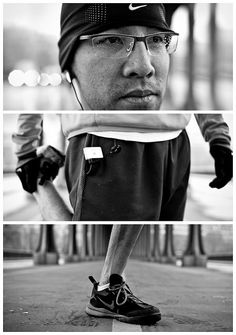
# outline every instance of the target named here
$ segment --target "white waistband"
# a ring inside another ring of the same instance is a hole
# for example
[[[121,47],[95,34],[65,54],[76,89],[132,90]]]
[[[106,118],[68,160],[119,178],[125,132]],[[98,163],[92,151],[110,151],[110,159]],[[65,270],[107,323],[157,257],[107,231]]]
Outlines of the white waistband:
[[[182,130],[178,130],[174,131],[166,131],[151,133],[130,132],[117,132],[107,131],[95,132],[91,132],[89,133],[98,136],[107,138],[111,138],[129,141],[142,142],[158,142],[170,140],[175,138],[178,137]]]

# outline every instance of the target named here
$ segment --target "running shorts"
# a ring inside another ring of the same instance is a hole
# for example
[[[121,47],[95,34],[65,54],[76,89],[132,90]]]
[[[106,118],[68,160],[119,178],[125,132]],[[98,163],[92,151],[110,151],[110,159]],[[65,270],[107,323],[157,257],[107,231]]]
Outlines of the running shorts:
[[[87,134],[76,136],[70,139],[66,155],[65,174],[71,202],[74,212],[72,221],[156,221],[183,221],[190,167],[190,145],[187,133],[184,129],[177,138],[167,141],[146,143],[118,140]],[[104,157],[92,163],[84,159],[83,147],[101,147]]]

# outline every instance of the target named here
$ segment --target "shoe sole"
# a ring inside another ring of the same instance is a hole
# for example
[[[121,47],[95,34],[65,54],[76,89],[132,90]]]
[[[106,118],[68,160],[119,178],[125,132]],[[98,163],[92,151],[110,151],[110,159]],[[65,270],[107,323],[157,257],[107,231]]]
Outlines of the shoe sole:
[[[127,323],[145,325],[149,325],[154,324],[161,320],[161,313],[154,313],[149,315],[143,316],[138,316],[128,317],[120,314],[114,313],[110,311],[103,308],[98,309],[90,305],[88,307],[87,305],[86,310],[85,310],[87,314],[92,316],[99,317],[111,318]]]

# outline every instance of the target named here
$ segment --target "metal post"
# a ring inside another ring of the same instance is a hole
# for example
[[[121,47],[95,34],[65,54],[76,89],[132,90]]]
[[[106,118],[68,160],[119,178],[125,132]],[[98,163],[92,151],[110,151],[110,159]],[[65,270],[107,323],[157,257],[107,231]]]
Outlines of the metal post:
[[[88,226],[87,224],[83,224],[82,227],[82,258],[86,259],[88,255],[88,240],[87,238]]]
[[[101,256],[100,255],[100,247],[99,249],[100,244],[99,241],[100,243],[99,235],[100,231],[99,229],[99,225],[96,224],[95,227],[95,233],[94,231],[95,235],[94,249],[94,253],[95,257]]]
[[[166,224],[165,227],[165,240],[164,249],[163,253],[161,257],[161,262],[164,263],[176,263],[176,259],[173,242],[173,225],[171,224]]]
[[[95,224],[91,224],[90,226],[91,234],[91,238],[90,236],[91,242],[91,255],[94,259],[95,255],[96,257],[95,252],[95,239],[96,241],[95,235],[96,233],[95,226],[96,228]]]
[[[51,224],[41,224],[40,227],[40,231],[39,242],[37,247],[33,255],[34,264],[36,265],[45,264],[58,264],[59,256],[55,246],[54,237],[53,225]]]
[[[160,228],[159,224],[155,224],[153,225],[154,230],[153,237],[153,253],[152,251],[153,256],[153,260],[157,262],[161,262],[161,257],[160,240]]]
[[[205,253],[203,246],[201,229],[201,225],[200,224],[198,225],[189,225],[189,233],[187,247],[185,252],[184,253],[182,261],[182,265],[185,266],[201,266],[205,267],[207,263],[207,256]]]
[[[65,257],[65,262],[75,262],[79,261],[78,248],[77,249],[76,231],[76,224],[69,224],[68,227],[68,239],[67,244],[68,242],[68,248],[67,246],[68,251],[67,255]]]
[[[89,224],[87,227],[87,233],[88,249],[88,255],[89,259],[92,259],[94,255],[94,250],[93,250],[94,248],[92,238],[93,238],[92,235],[92,226],[94,225]]]

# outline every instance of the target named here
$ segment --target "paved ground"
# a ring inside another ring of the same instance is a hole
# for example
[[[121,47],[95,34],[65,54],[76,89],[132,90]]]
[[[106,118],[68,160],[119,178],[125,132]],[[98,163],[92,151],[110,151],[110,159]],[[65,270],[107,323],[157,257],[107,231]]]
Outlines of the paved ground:
[[[228,221],[232,220],[233,214],[233,190],[232,183],[230,183],[221,190],[211,189],[208,185],[213,178],[211,175],[203,175],[191,174],[189,191],[188,192],[188,197],[185,214],[185,221]],[[15,175],[4,175],[3,217],[5,221],[36,221],[41,220],[41,217],[33,197],[22,190],[20,182]],[[60,191],[68,205],[69,201],[67,191],[61,189]]]
[[[96,318],[87,316],[84,311],[92,287],[86,277],[92,273],[97,280],[102,265],[101,261],[93,262],[88,262],[58,266],[45,266],[18,268],[9,268],[4,271],[4,331],[35,331],[42,332],[46,331],[95,332],[115,331],[122,332],[134,331],[153,332],[183,332],[187,331],[196,332],[221,332],[232,331],[232,272],[219,270],[215,268],[180,268],[173,265],[163,265],[132,260],[127,267],[127,276],[129,284],[133,290],[139,297],[160,308],[162,313],[162,320],[153,327],[130,325],[102,318]]]

